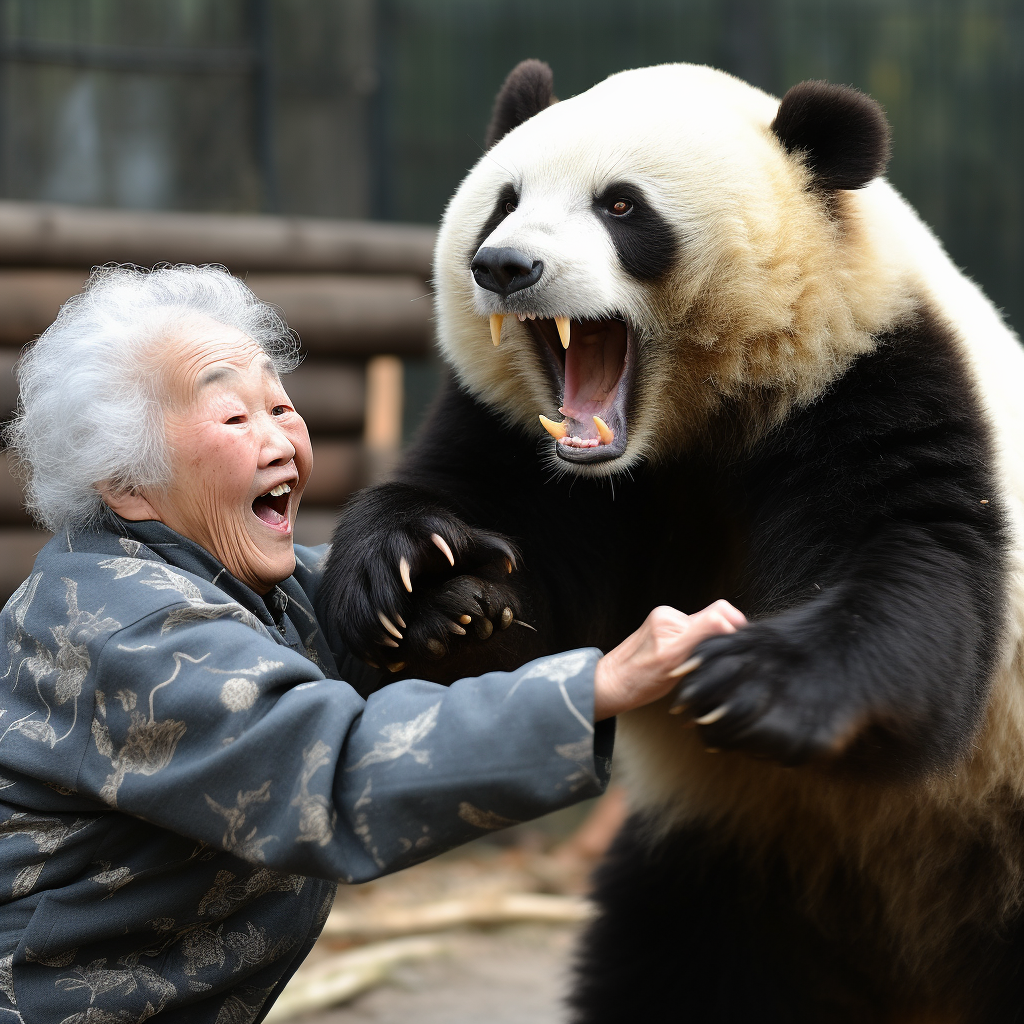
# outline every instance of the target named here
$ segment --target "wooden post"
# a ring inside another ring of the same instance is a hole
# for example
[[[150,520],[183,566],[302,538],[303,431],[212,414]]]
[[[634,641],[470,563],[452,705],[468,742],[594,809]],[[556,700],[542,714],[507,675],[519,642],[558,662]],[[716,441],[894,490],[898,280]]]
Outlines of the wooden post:
[[[403,392],[403,363],[397,356],[377,356],[367,361],[366,368],[366,416],[364,437],[369,463],[368,467],[371,480],[376,481],[386,477],[396,460],[401,446],[402,434],[404,397]]]

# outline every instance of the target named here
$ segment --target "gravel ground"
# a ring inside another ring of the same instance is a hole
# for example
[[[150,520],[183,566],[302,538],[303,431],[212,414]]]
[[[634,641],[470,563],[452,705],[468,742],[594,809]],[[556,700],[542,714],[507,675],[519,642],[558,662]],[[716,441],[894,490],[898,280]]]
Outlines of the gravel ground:
[[[489,932],[460,932],[443,936],[449,951],[436,959],[405,965],[396,970],[390,982],[363,995],[342,1008],[297,1018],[296,1024],[418,1024],[563,1024],[566,1015],[562,1005],[575,931],[568,927],[520,926]]]

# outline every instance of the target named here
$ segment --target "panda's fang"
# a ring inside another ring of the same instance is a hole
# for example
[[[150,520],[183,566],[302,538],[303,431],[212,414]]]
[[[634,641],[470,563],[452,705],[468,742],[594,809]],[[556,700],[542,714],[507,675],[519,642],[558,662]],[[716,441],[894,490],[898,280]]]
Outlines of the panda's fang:
[[[502,326],[504,317],[500,314],[491,314],[489,319],[492,342],[495,347],[499,347]]]
[[[598,432],[600,442],[604,445],[610,445],[614,440],[614,432],[601,417],[594,415],[592,419]]]
[[[566,316],[556,316],[554,319],[562,345],[563,349],[568,349],[570,342],[570,318]]]
[[[543,415],[539,415],[539,420],[544,429],[554,438],[558,440],[567,436],[567,427],[565,423],[556,423]]]

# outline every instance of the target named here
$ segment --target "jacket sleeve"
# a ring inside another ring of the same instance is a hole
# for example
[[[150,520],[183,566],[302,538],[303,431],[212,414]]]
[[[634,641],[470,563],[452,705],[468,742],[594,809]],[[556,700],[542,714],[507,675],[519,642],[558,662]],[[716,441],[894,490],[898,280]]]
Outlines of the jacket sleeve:
[[[347,683],[326,679],[312,663],[236,618],[198,621],[184,608],[166,607],[108,637],[96,661],[91,733],[73,783],[79,794],[278,870],[355,882],[402,868],[494,830],[543,814],[601,792],[608,778],[612,723],[593,727],[593,674],[600,652],[592,648],[540,659],[512,673],[492,673],[444,687],[415,679],[395,682],[363,701]]]

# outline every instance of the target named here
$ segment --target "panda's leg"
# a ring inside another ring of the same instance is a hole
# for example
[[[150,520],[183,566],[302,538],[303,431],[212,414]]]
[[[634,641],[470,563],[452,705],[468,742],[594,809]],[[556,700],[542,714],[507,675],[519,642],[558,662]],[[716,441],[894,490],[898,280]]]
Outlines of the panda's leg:
[[[690,1024],[891,1024],[891,1010],[871,982],[847,963],[842,951],[797,914],[785,873],[761,865],[756,871],[731,849],[713,841],[711,834],[691,827],[652,845],[644,836],[644,821],[633,817],[625,826],[596,875],[594,897],[600,913],[584,934],[577,955],[575,984],[569,999],[573,1024],[621,1024],[626,1021]]]

